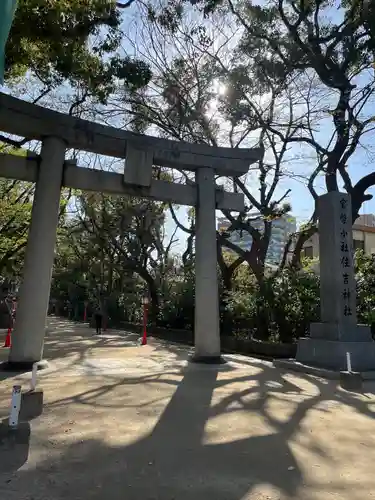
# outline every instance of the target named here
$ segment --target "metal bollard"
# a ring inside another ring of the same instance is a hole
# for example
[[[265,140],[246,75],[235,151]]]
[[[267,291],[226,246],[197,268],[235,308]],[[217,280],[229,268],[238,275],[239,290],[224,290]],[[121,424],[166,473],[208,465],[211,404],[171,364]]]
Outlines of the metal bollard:
[[[38,364],[34,362],[32,370],[32,374],[30,386],[30,390],[33,391],[35,390],[37,382],[37,378]]]
[[[350,353],[351,352],[346,352],[347,371],[348,373],[352,372],[351,358]]]
[[[11,402],[11,406],[9,420],[9,426],[12,428],[17,428],[18,425],[19,415],[21,407],[21,386],[16,384],[13,388]]]

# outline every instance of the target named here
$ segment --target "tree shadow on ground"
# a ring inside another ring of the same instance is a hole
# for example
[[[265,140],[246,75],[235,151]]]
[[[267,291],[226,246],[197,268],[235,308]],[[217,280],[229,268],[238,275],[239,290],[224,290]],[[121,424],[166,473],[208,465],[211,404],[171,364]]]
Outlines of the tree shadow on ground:
[[[212,408],[211,401],[217,381],[217,369],[203,371],[188,368],[152,432],[129,446],[109,447],[100,441],[92,440],[70,446],[58,460],[58,464],[49,460],[38,466],[38,470],[47,473],[53,481],[48,490],[49,497],[56,499],[64,498],[77,499],[84,498],[114,500],[176,499],[183,500],[211,499],[216,500],[240,500],[258,483],[269,483],[289,496],[293,496],[302,479],[300,469],[291,451],[287,441],[290,433],[277,433],[215,444],[205,443],[205,427],[208,421],[218,409]],[[33,471],[26,471],[19,476],[20,481],[34,486]],[[37,497],[40,491],[31,489],[29,494]]]
[[[139,342],[140,336],[138,333],[130,332],[119,329],[109,329],[100,335],[94,335],[95,329],[91,328],[87,325],[82,323],[73,323],[64,319],[54,318],[49,318],[49,327],[47,331],[45,349],[45,357],[52,359],[56,357],[63,357],[76,352],[84,352],[88,349],[94,350],[104,348],[119,348],[124,347],[128,348],[140,346]],[[190,348],[158,339],[148,335],[148,343],[152,345],[156,352],[161,350],[173,354],[176,359],[186,359]],[[89,341],[91,345],[85,346],[84,341]]]
[[[249,359],[244,363],[260,369],[250,374],[233,371],[233,377],[217,378],[220,368],[189,365],[182,370],[182,379],[176,377],[168,378],[168,374],[153,374],[131,379],[117,379],[93,391],[85,391],[70,398],[61,398],[48,408],[54,411],[71,403],[90,404],[94,411],[101,395],[109,393],[119,385],[156,384],[171,384],[176,389],[153,429],[138,440],[128,445],[110,446],[98,439],[76,442],[37,465],[36,469],[20,471],[10,485],[4,486],[3,497],[12,500],[23,496],[19,493],[25,491],[34,498],[109,500],[243,500],[259,485],[268,485],[278,491],[283,498],[299,498],[299,489],[304,483],[303,472],[289,445],[299,432],[307,415],[311,410],[325,412],[322,403],[336,401],[349,405],[362,414],[374,417],[370,404],[353,394],[340,391],[334,381],[326,381],[299,374],[296,380],[301,379],[310,382],[310,391],[303,390],[294,379],[286,376],[269,364],[260,364]],[[220,428],[216,439],[210,439],[210,424],[216,417],[240,413],[257,413],[270,428],[269,432],[240,439],[231,438],[230,430],[224,429],[224,439],[220,438]],[[290,418],[270,412],[270,403],[278,398],[288,398],[294,401]],[[299,444],[306,447],[318,457],[334,463],[336,457],[330,456],[312,440]],[[229,390],[231,384],[248,381],[250,385],[238,391]],[[331,487],[340,492],[340,483]],[[215,391],[225,389],[218,398]],[[37,477],[49,478],[42,482]],[[142,408],[139,403],[140,415],[142,419]]]
[[[139,335],[135,333],[118,330],[109,330],[100,335],[95,335],[95,330],[82,323],[74,323],[65,319],[54,317],[49,317],[46,332],[44,350],[44,358],[52,363],[56,360],[65,360],[64,369],[65,370],[74,365],[78,365],[84,362],[92,355],[103,353],[103,358],[106,358],[105,351],[112,349],[114,353],[118,348],[126,348],[141,349],[138,341]],[[150,361],[160,359],[157,354],[162,350],[165,354],[166,350],[177,364],[188,357],[188,353],[187,349],[180,346],[166,343],[161,346],[158,341],[151,338],[149,342],[152,346],[154,353],[149,353],[148,358]],[[19,372],[13,371],[8,371],[6,364],[8,357],[9,349],[0,349],[0,365],[2,361],[6,369],[0,371],[0,380],[12,378],[16,375],[29,370],[24,370]]]
[[[26,422],[19,423],[17,429],[11,429],[8,425],[8,420],[4,419],[0,424],[0,474],[12,473],[16,471],[27,462],[29,453],[30,433],[30,424]]]
[[[100,439],[78,441],[61,449],[31,469],[21,470],[11,482],[0,485],[0,497],[9,500],[28,498],[111,500],[242,500],[260,485],[269,485],[279,491],[283,498],[297,498],[304,481],[301,464],[296,460],[290,445],[303,425],[307,415],[311,410],[325,412],[324,403],[338,402],[351,407],[360,413],[374,418],[373,402],[339,389],[336,382],[323,380],[304,374],[288,376],[268,363],[227,356],[245,367],[252,368],[251,372],[238,371],[229,364],[225,366],[202,366],[192,364],[170,372],[148,374],[138,377],[103,376],[103,385],[61,398],[48,405],[48,412],[58,412],[59,408],[68,409],[71,403],[92,406],[93,411],[100,406],[112,407],[101,402],[102,396],[114,394],[112,400],[116,399],[115,389],[122,386],[131,390],[131,386],[159,384],[172,386],[175,391],[153,429],[129,445],[110,446]],[[230,429],[225,429],[223,440],[219,428],[216,438],[210,432],[210,425],[217,417],[243,414],[254,413],[260,416],[270,431],[239,439],[231,436]],[[312,439],[298,444],[307,448],[318,457],[334,463],[336,459]],[[272,401],[292,400],[290,417],[271,412]],[[154,397],[145,403],[132,402],[139,408],[141,420],[143,408],[156,402]],[[298,384],[298,380],[308,382],[310,388],[307,392]],[[120,399],[111,405],[125,408],[126,402]],[[219,373],[232,371],[231,376],[219,377]],[[230,385],[248,383],[239,390]],[[340,491],[340,485],[336,484],[335,489]]]

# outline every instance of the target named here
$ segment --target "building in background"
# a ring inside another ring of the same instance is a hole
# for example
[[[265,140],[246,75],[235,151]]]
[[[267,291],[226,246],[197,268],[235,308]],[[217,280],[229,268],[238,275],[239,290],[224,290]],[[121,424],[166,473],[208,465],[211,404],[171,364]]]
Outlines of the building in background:
[[[353,226],[353,250],[362,249],[366,255],[375,254],[375,216],[372,214],[364,214],[359,216]],[[306,241],[303,247],[303,256],[310,258],[319,258],[319,234],[317,233]]]
[[[375,227],[375,215],[373,214],[363,214],[359,216],[355,222],[355,225],[358,226],[364,226]]]
[[[278,265],[283,258],[285,246],[291,233],[296,232],[296,218],[288,214],[276,219],[272,223],[272,228],[270,240],[266,259],[266,263],[272,265]],[[244,250],[250,250],[252,243],[252,236],[246,231],[241,232],[236,230],[231,232],[229,240]],[[264,229],[264,224],[262,219],[259,214],[249,214],[256,219],[252,222],[252,226],[262,232]],[[218,218],[218,231],[226,231],[230,224],[227,218]]]

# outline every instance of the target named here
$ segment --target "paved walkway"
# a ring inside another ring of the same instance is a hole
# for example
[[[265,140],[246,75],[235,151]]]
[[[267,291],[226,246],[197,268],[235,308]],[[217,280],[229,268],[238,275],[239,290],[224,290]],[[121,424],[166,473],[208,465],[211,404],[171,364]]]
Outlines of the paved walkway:
[[[137,335],[114,331],[97,338],[87,326],[50,319],[45,352],[51,367],[39,375],[39,384],[44,390],[45,406],[43,415],[30,422],[30,438],[16,444],[0,443],[0,498],[6,500],[239,500],[291,499],[300,500],[363,500],[375,497],[375,411],[374,382],[366,383],[365,394],[354,394],[340,390],[334,381],[325,381],[309,376],[282,373],[267,362],[241,356],[226,356],[229,362],[219,367],[188,364],[188,349],[152,340],[146,347],[137,346]],[[0,378],[0,417],[7,417],[11,387],[17,382],[27,385],[29,374],[15,377],[1,373]],[[0,359],[6,357],[6,349],[1,349]]]

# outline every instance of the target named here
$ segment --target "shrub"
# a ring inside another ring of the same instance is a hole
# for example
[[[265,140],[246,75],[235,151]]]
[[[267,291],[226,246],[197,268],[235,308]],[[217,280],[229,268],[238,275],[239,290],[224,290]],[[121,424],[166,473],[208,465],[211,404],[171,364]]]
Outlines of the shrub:
[[[308,330],[309,322],[318,320],[319,314],[319,278],[311,272],[303,272],[297,273],[286,268],[278,277],[267,277],[260,286],[254,283],[246,290],[242,289],[230,292],[225,305],[233,317],[234,334],[243,337],[252,337],[264,340],[290,342],[306,334]]]
[[[364,254],[362,250],[357,251],[355,256],[357,291],[357,306],[358,322],[371,325],[375,325],[375,255],[373,254],[369,256]]]

